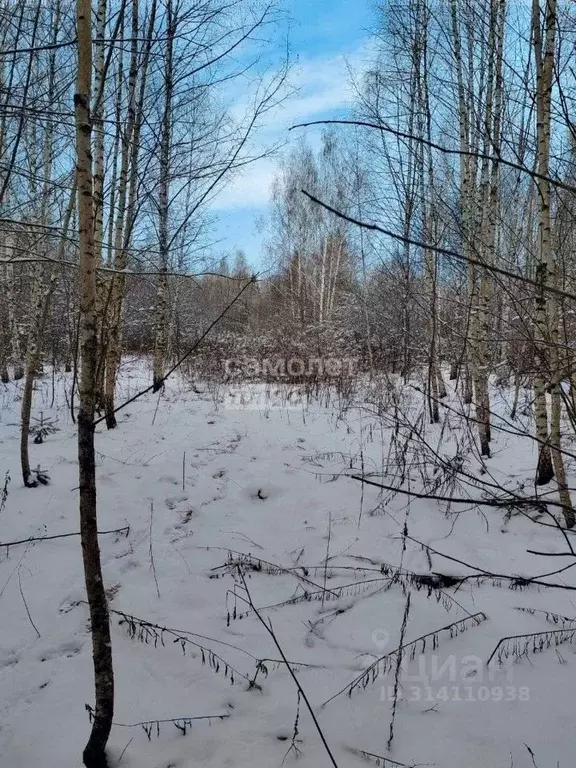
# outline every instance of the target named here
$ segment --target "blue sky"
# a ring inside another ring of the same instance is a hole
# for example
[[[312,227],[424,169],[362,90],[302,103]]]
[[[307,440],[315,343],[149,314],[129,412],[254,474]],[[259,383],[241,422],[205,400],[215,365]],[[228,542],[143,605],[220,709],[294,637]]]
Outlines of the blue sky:
[[[296,136],[288,135],[287,128],[294,123],[341,115],[351,99],[348,68],[361,66],[366,59],[372,15],[372,6],[369,0],[287,0],[285,7],[290,18],[289,37],[293,66],[289,81],[296,91],[282,106],[268,115],[265,124],[257,135],[255,146],[268,147],[279,141],[296,141]],[[252,265],[257,266],[262,262],[263,237],[258,224],[266,215],[271,185],[278,168],[278,158],[267,158],[256,162],[244,173],[233,180],[214,202],[213,209],[218,219],[214,234],[219,244],[215,247],[219,253],[233,252],[238,248],[243,250]],[[307,134],[313,143],[313,133],[314,129],[308,129]]]

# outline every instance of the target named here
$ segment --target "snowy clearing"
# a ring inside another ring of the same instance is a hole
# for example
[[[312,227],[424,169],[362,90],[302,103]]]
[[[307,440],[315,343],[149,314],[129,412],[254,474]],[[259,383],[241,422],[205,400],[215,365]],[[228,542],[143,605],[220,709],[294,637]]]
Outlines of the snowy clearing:
[[[253,398],[195,393],[185,380],[175,378],[161,395],[149,395],[120,412],[117,430],[96,429],[99,530],[130,529],[100,536],[105,582],[112,611],[117,703],[110,746],[114,766],[146,768],[272,768],[283,764],[319,768],[331,763],[305,706],[274,642],[246,603],[238,563],[254,603],[273,631],[312,705],[339,768],[361,766],[371,752],[402,765],[433,765],[439,768],[529,768],[549,768],[573,765],[571,700],[576,662],[568,618],[576,615],[573,592],[491,579],[464,581],[433,590],[412,576],[439,573],[458,578],[481,572],[535,577],[571,564],[572,560],[526,552],[566,552],[566,543],[556,529],[535,524],[528,516],[488,506],[456,505],[445,515],[445,503],[384,493],[345,476],[363,473],[385,483],[392,431],[368,408],[304,402],[290,407],[256,408]],[[90,724],[84,704],[93,704],[92,664],[79,536],[0,547],[0,753],[2,766],[16,768],[78,766]],[[0,481],[9,471],[8,497],[0,515],[0,542],[78,531],[77,437],[65,400],[71,381],[58,373],[53,393],[50,375],[37,382],[33,414],[56,421],[57,431],[32,448],[33,463],[49,473],[51,484],[28,490],[21,485],[18,458],[20,382],[3,385],[0,391]],[[497,432],[493,458],[485,461],[489,477],[515,491],[524,480],[529,492],[536,460],[534,442]],[[441,425],[425,426],[428,443],[446,455],[458,439],[458,425],[446,409]],[[387,751],[397,656],[378,662],[382,656],[427,634],[427,640],[405,650],[391,751]],[[136,362],[124,364],[117,402],[134,394],[149,372]],[[486,662],[502,637],[547,631],[542,649],[505,643],[488,670]],[[403,487],[421,491],[422,482],[413,460]],[[414,540],[477,567],[479,572],[424,550]],[[571,570],[543,581],[576,586]],[[401,644],[401,628],[408,592],[411,604]],[[122,612],[159,628],[122,620]],[[470,459],[466,471],[477,475],[479,465]]]

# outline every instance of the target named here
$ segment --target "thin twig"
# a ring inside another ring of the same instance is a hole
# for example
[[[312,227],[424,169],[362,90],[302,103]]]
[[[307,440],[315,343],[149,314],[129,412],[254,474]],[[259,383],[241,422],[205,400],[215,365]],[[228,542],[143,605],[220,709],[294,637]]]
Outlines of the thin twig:
[[[251,608],[274,642],[301,696],[305,703],[324,746],[334,768],[339,768],[332,753],[306,694],[290,665],[277,639],[271,624],[266,623],[253,603],[242,569],[237,568],[244,587]]]
[[[149,535],[149,549],[150,567],[153,573],[158,598],[160,598],[160,593],[157,576],[154,558],[153,549],[153,511],[154,513],[153,500],[150,503],[150,512]]]
[[[297,128],[303,128],[318,125],[350,125],[380,130],[385,133],[389,133],[400,139],[411,142],[415,141],[438,151],[443,154],[461,156],[490,161],[492,163],[497,163],[526,174],[539,181],[545,181],[554,186],[576,194],[576,187],[562,180],[538,172],[519,163],[505,159],[498,154],[492,154],[484,152],[463,150],[447,147],[424,137],[402,131],[382,123],[376,123],[360,120],[332,119],[325,119],[291,125],[289,129],[291,131]]]
[[[31,616],[31,614],[26,600],[24,594],[21,581],[21,572],[20,574],[21,565],[18,569],[18,581],[20,594],[22,598],[28,618],[30,622],[38,637],[41,638],[41,635]]]
[[[399,650],[396,658],[396,662],[394,684],[393,702],[391,718],[389,729],[389,737],[387,743],[387,749],[390,751],[394,735],[394,726],[397,707],[400,675],[403,656],[403,647],[410,607],[411,593],[408,592],[401,626]]]
[[[441,552],[411,536],[406,537],[426,550],[428,550],[433,553],[450,561],[455,562],[477,572],[483,576],[497,580],[507,580],[513,584],[522,585],[536,584],[535,585],[571,591],[576,591],[576,586],[565,584],[551,583],[540,580],[544,577],[557,574],[574,566],[576,563],[570,565],[556,571],[534,577],[525,577],[517,575],[503,574],[491,572],[462,560]],[[463,582],[469,578],[474,578],[474,576],[464,576],[459,581]]]
[[[154,426],[159,406],[162,390],[159,390],[155,408],[151,424],[151,426]]]
[[[533,506],[536,504],[547,504],[564,509],[568,506],[547,498],[544,502],[541,498],[522,497],[517,495],[508,498],[494,498],[490,499],[474,498],[466,498],[440,495],[427,492],[420,492],[404,489],[397,487],[370,480],[364,477],[355,475],[345,475],[352,479],[357,480],[363,483],[389,491],[411,497],[428,500],[444,502],[452,504],[465,504],[471,506],[475,505],[499,508],[529,506]]]
[[[215,326],[227,313],[239,299],[247,288],[258,280],[258,275],[254,275],[242,288],[233,299],[210,325],[206,329],[197,340],[179,360],[168,371],[159,382],[155,382],[139,392],[115,408],[113,412],[115,414],[119,411],[149,392],[155,391],[164,384],[171,374],[175,372],[197,348]],[[102,416],[94,421],[93,424],[95,426],[105,420],[106,416]]]
[[[33,536],[26,539],[6,542],[0,542],[0,547],[8,547],[29,543],[70,537],[75,536],[80,536],[80,531],[62,534],[37,537]],[[98,531],[98,535],[116,534],[125,533],[126,537],[129,535],[130,530],[130,526],[128,525],[118,529],[102,531]]]
[[[331,512],[329,512],[328,526],[327,539],[327,543],[326,556],[324,564],[323,592],[322,595],[322,608],[324,608],[324,605],[326,593],[327,571],[328,567],[330,544],[331,536],[331,526],[332,522],[331,517]]]
[[[576,295],[555,287],[549,284],[542,286],[538,281],[523,275],[516,274],[510,271],[485,262],[479,259],[475,259],[453,250],[417,240],[386,229],[374,223],[365,222],[345,214],[306,191],[302,188],[301,192],[313,202],[319,205],[341,219],[365,229],[379,232],[397,241],[459,260],[487,270],[498,275],[529,284],[539,289],[576,301]]]
[[[132,742],[134,737],[131,737],[130,739],[122,751],[118,759],[118,763],[119,765],[124,755]]]
[[[172,723],[175,721],[188,721],[211,720],[221,720],[229,718],[230,714],[220,714],[216,715],[191,717],[180,717],[161,719],[153,719],[149,721],[145,721],[134,723],[123,723],[113,722],[113,726],[118,727],[133,728],[151,723],[155,724]]]
[[[499,640],[489,657],[485,665],[489,667],[490,663],[496,654],[501,645],[511,640],[533,639],[539,637],[554,637],[558,636],[562,637],[568,635],[572,637],[576,634],[576,628],[571,628],[569,627],[556,630],[548,630],[532,633],[527,633],[504,637]]]

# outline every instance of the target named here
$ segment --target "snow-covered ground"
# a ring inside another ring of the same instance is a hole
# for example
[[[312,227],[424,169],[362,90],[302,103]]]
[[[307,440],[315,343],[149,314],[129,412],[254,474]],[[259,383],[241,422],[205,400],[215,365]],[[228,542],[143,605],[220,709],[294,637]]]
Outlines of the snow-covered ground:
[[[508,582],[465,583],[429,593],[407,582],[408,572],[470,575],[471,569],[426,551],[403,533],[443,553],[494,573],[533,576],[557,570],[572,560],[527,553],[567,551],[560,533],[517,514],[505,522],[503,509],[460,505],[447,517],[443,504],[402,496],[379,498],[379,489],[360,484],[346,475],[379,473],[388,465],[391,430],[367,409],[274,400],[256,408],[254,393],[243,400],[237,393],[197,394],[184,380],[175,378],[160,397],[150,394],[121,411],[117,430],[97,429],[99,528],[104,531],[129,525],[129,533],[100,536],[104,572],[112,609],[174,631],[174,635],[120,621],[119,613],[112,614],[117,704],[109,751],[121,768],[270,768],[297,763],[304,768],[332,765],[303,701],[299,705],[296,740],[292,743],[299,698],[295,684],[268,632],[248,606],[235,562],[242,562],[251,598],[273,631],[309,699],[339,768],[363,765],[360,749],[405,765],[424,764],[447,768],[510,768],[570,768],[574,763],[573,701],[576,659],[571,641],[486,668],[486,661],[501,637],[559,629],[544,612],[576,617],[574,592],[542,588],[511,589]],[[91,649],[78,536],[0,548],[0,765],[13,768],[78,766],[90,726],[85,704],[93,704]],[[0,387],[0,485],[9,470],[8,498],[0,517],[0,542],[78,531],[76,437],[65,399],[71,381],[46,377],[37,384],[34,415],[57,420],[58,431],[31,448],[32,463],[49,472],[50,485],[28,490],[21,485],[18,459],[19,383]],[[519,481],[531,482],[536,458],[531,442],[498,432],[486,477],[515,489]],[[397,656],[362,679],[362,672],[399,646],[408,592],[411,601],[403,643],[453,624],[405,654],[391,751],[387,751]],[[459,437],[456,417],[439,428],[426,427],[427,442],[444,452]],[[124,365],[118,401],[135,393],[148,373],[136,363]],[[576,585],[572,570],[543,580]],[[404,487],[422,488],[417,467],[412,467]],[[225,715],[225,719],[195,721],[182,732],[187,718]],[[125,727],[143,721],[152,724],[150,738],[142,727]],[[470,459],[466,471],[477,475],[478,463]],[[360,677],[350,696],[345,687]],[[293,604],[267,608],[294,597]]]

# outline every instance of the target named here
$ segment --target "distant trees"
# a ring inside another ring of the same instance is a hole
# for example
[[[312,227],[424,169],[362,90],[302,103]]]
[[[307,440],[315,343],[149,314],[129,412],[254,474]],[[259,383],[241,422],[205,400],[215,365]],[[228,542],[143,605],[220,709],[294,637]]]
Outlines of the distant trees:
[[[304,144],[297,148],[287,159],[281,176],[274,186],[269,251],[275,273],[274,289],[293,321],[302,324],[316,324],[321,327],[332,323],[343,296],[350,288],[355,266],[347,239],[348,226],[336,220],[301,194],[302,187],[346,211],[348,207],[344,158],[337,145],[334,135],[326,134],[323,139],[323,146],[317,158]]]

